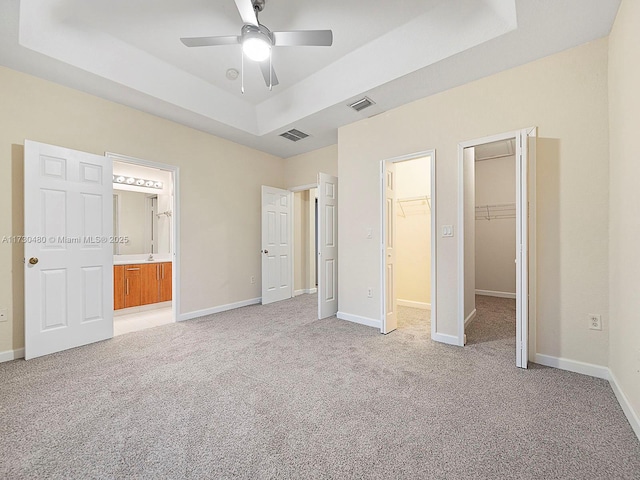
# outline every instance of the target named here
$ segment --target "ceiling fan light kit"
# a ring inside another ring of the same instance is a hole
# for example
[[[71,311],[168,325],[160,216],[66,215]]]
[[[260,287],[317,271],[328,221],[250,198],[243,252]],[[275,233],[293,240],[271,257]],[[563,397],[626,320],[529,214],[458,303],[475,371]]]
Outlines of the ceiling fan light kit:
[[[266,0],[234,0],[243,22],[240,36],[223,36],[203,37],[181,38],[182,43],[188,47],[216,46],[240,44],[242,49],[242,77],[244,77],[244,56],[259,64],[266,84],[270,89],[279,82],[272,65],[272,47],[289,46],[331,46],[333,42],[333,35],[331,30],[315,30],[293,31],[272,32],[266,27],[259,23],[257,14],[263,10]],[[244,94],[244,82],[242,81],[241,90]]]

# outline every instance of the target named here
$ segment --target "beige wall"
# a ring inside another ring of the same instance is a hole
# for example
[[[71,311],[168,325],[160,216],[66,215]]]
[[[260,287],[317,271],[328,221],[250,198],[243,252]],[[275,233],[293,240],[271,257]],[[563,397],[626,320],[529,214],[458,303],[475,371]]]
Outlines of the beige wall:
[[[640,125],[640,64],[638,60],[638,46],[640,42],[640,1],[623,0],[610,37],[609,67],[610,133],[610,301],[610,369],[635,412],[636,418],[640,417],[640,256],[640,218],[638,214],[640,203],[640,165],[638,154],[637,136]]]
[[[180,167],[181,201],[181,312],[185,313],[253,298],[260,297],[260,283],[250,284],[250,276],[260,277],[260,184],[285,187],[283,160],[193,129],[21,73],[0,67],[0,164],[3,174],[0,178],[0,231],[2,235],[20,235],[23,231],[23,146],[25,138],[102,155],[108,151]],[[21,348],[23,344],[23,249],[21,245],[0,244],[0,308],[9,308],[11,321],[0,324],[0,352]]]
[[[288,188],[313,184],[317,184],[317,174],[321,172],[326,173],[330,175],[337,176],[338,172],[338,145],[336,144],[303,154],[291,157],[284,160],[285,170],[285,183]]]
[[[402,202],[403,199],[430,196],[430,162],[428,157],[424,157],[407,161],[395,163],[396,175],[396,191],[397,199],[401,202],[396,209],[397,216],[396,223],[396,295],[398,300],[421,303],[423,308],[431,303],[431,282],[430,278],[431,266],[431,230],[430,226],[431,218],[429,206],[426,200]]]
[[[340,207],[339,211],[340,279],[339,295],[341,312],[380,320],[380,292],[375,289],[373,298],[367,298],[364,286],[380,284],[380,217],[379,168],[380,160],[435,148],[438,203],[438,233],[443,224],[457,225],[458,193],[457,143],[530,126],[539,126],[537,173],[537,352],[602,365],[608,362],[608,234],[605,226],[608,222],[608,158],[607,39],[602,39],[421,100],[341,128],[339,134]],[[438,236],[438,315],[437,324],[439,333],[456,335],[458,312],[457,239]],[[588,330],[587,313],[602,313],[605,326],[602,332]],[[365,238],[369,227],[374,233],[374,239]]]
[[[489,220],[481,219],[475,219],[475,286],[476,290],[516,294],[516,286],[516,221],[515,217]],[[515,204],[516,196],[515,156],[506,157],[475,162],[475,206],[511,204]]]

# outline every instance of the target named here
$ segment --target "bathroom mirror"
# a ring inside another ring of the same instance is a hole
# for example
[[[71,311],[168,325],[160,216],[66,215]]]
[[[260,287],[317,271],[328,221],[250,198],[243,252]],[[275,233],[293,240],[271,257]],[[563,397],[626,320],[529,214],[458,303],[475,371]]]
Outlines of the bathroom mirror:
[[[171,254],[171,217],[172,203],[170,195],[137,192],[125,190],[114,190],[113,199],[113,227],[114,237],[127,237],[128,241],[124,243],[114,243],[113,248],[114,255],[153,254]]]

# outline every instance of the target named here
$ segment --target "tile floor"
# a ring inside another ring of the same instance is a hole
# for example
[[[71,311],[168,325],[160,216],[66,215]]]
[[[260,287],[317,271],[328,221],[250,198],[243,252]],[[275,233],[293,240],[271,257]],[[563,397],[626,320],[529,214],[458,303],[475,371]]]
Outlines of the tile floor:
[[[129,314],[118,316],[114,316],[114,336],[120,335],[150,328],[174,322],[173,321],[171,307],[164,308]]]

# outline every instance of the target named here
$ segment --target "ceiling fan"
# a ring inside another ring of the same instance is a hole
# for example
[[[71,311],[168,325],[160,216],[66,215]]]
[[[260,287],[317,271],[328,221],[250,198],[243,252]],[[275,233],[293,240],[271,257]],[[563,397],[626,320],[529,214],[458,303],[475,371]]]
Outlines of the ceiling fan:
[[[259,63],[266,84],[270,89],[279,83],[271,61],[271,47],[290,46],[331,46],[333,41],[333,35],[331,30],[277,31],[271,31],[265,26],[259,23],[257,14],[264,9],[265,0],[234,0],[244,24],[239,36],[218,36],[181,38],[182,43],[188,47],[196,47],[241,44],[243,53],[242,72],[244,78],[244,56],[246,55],[249,59]],[[242,91],[244,94],[244,83],[242,83]]]

